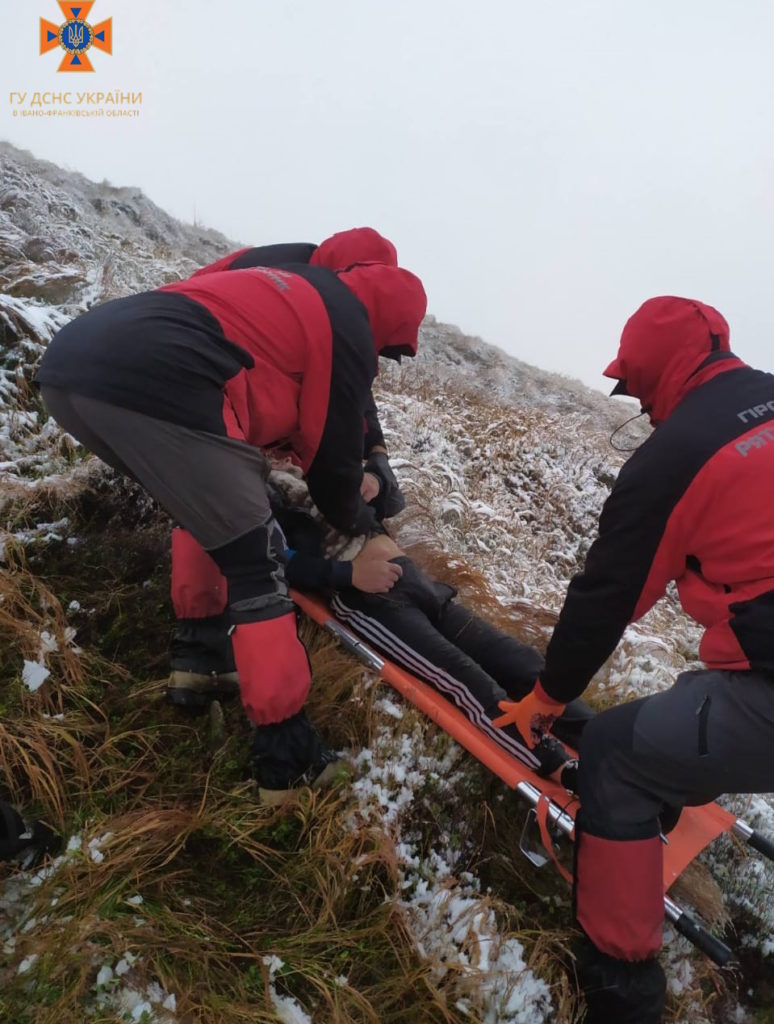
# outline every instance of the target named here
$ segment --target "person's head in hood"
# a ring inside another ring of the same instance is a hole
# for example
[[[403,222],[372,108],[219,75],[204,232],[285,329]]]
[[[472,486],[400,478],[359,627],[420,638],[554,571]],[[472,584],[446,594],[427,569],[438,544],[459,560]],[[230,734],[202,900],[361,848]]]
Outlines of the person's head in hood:
[[[617,357],[604,371],[604,375],[619,381],[611,394],[636,397],[655,427],[664,421],[687,393],[708,378],[703,371],[714,367],[713,353],[729,353],[729,327],[725,319],[716,309],[697,300],[670,296],[650,298],[629,318],[623,330]]]
[[[360,263],[379,263],[394,267],[398,265],[397,251],[394,245],[373,228],[362,227],[336,233],[321,243],[313,253],[309,264],[322,266],[335,271],[341,271]]]
[[[417,351],[419,327],[426,313],[427,303],[426,295],[420,279],[405,269],[373,263],[357,266],[339,274],[339,278],[356,296],[366,308],[374,337],[377,355],[399,360],[403,356],[415,356]]]

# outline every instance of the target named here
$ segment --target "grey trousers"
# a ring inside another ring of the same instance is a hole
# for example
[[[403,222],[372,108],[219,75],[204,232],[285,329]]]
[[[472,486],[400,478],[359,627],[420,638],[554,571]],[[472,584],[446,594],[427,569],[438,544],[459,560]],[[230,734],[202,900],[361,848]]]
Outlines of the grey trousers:
[[[586,726],[580,746],[579,791],[585,826],[597,835],[617,839],[634,838],[647,823],[660,816],[665,805],[678,807],[708,803],[722,794],[774,792],[774,677],[743,671],[705,670],[681,674],[669,690],[604,711]]]
[[[208,551],[222,547],[269,521],[272,514],[265,485],[269,471],[267,460],[259,450],[242,441],[188,428],[61,389],[43,386],[41,392],[46,407],[59,425],[105,462],[117,470],[133,477]]]
[[[254,622],[291,613],[293,607],[284,573],[284,538],[272,515],[266,485],[270,466],[261,452],[245,442],[181,426],[61,389],[42,386],[42,397],[52,416],[65,429],[108,464],[137,480],[211,556],[227,580],[232,622]]]

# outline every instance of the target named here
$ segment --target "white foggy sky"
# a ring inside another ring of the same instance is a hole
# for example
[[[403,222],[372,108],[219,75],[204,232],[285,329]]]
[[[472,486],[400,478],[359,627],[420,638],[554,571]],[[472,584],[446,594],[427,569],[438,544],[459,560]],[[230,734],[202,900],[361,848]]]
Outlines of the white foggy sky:
[[[771,286],[774,237],[774,6],[766,0],[639,0],[545,0],[389,0],[97,0],[90,22],[113,16],[114,56],[92,51],[95,75],[56,74],[62,51],[38,56],[39,17],[62,21],[56,0],[3,1],[4,52],[0,135],[38,155],[113,184],[140,186],[154,201],[183,220],[199,220],[246,244],[319,239],[341,228],[371,223],[395,241],[403,264],[424,278],[431,312],[527,361],[605,387],[600,372],[614,355],[625,318],[648,296],[665,293],[690,295],[716,305],[731,323],[732,343],[743,359],[774,370]],[[145,107],[140,122],[24,121],[10,117],[9,91],[142,89]]]

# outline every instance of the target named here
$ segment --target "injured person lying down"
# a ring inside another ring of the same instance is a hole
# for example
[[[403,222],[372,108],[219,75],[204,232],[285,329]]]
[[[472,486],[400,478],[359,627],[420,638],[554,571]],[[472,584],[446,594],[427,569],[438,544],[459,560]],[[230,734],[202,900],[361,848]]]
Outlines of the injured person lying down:
[[[477,616],[456,600],[455,588],[433,580],[385,534],[353,540],[330,529],[314,510],[304,483],[290,468],[272,471],[269,488],[273,512],[285,535],[287,546],[286,576],[292,588],[325,592],[337,617],[377,651],[433,687],[456,705],[479,729],[540,776],[553,778],[572,790],[576,765],[561,743],[577,746],[583,728],[594,712],[581,700],[571,702],[548,736],[534,750],[529,748],[513,725],[498,729],[492,721],[500,716],[499,702],[519,700],[530,692],[543,666],[542,654]]]

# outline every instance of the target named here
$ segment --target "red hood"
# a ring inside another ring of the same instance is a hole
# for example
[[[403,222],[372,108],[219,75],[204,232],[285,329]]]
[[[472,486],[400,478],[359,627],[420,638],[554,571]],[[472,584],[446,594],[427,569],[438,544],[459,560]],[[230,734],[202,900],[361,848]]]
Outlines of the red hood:
[[[398,265],[397,252],[394,245],[373,228],[363,227],[340,232],[323,241],[312,254],[309,264],[322,266],[335,271],[346,269],[354,264],[375,262],[394,267]]]
[[[427,301],[422,283],[415,275],[404,269],[371,262],[339,274],[339,279],[353,292],[366,308],[374,337],[377,355],[395,358],[404,355],[415,356],[417,351],[419,327],[426,313]]]
[[[714,308],[696,300],[669,296],[650,298],[630,317],[623,330],[617,357],[604,371],[604,375],[625,383],[625,390],[617,389],[615,393],[627,394],[638,399],[654,425],[664,421],[687,393],[718,374],[744,364],[735,358],[710,362],[704,369],[698,370],[713,352],[730,352],[729,327],[724,317]]]

